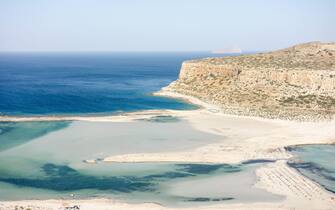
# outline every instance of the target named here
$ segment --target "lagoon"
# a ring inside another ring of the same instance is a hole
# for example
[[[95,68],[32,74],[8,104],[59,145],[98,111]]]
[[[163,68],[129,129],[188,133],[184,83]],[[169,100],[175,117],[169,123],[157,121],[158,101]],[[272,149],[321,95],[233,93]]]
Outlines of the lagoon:
[[[108,155],[112,155],[142,152],[160,152],[185,150],[199,147],[218,140],[218,136],[193,129],[186,120],[166,117],[150,120],[141,120],[130,122],[48,122],[1,123],[0,128],[7,131],[0,133],[0,140],[13,141],[12,147],[4,147],[0,153],[0,200],[10,200],[60,198],[70,199],[72,194],[77,198],[106,198],[121,199],[131,203],[156,202],[169,206],[184,206],[223,202],[238,202],[243,201],[250,202],[261,201],[265,198],[270,201],[279,200],[283,198],[253,187],[256,181],[255,170],[263,163],[231,165],[227,164],[151,163],[109,163],[100,161],[95,164],[88,164],[83,161],[87,159],[98,159]],[[191,190],[190,185],[194,186],[197,190]],[[218,182],[222,188],[217,188]],[[205,192],[199,189],[206,188]],[[32,138],[31,133],[36,133]],[[19,134],[20,138],[16,138]]]
[[[335,193],[335,166],[334,162],[335,154],[335,144],[325,144],[323,145],[302,145],[298,146],[288,147],[288,149],[291,153],[295,155],[295,157],[289,161],[289,165],[295,168],[304,175],[309,178],[323,186],[326,189],[334,193]]]

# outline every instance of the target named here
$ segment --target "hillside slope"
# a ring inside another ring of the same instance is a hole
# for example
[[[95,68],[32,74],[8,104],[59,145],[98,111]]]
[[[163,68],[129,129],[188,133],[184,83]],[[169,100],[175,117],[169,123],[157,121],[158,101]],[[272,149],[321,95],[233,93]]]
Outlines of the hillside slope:
[[[248,55],[221,57],[223,58],[208,58],[196,60],[185,61],[182,66],[178,80],[173,82],[163,90],[175,92],[196,97],[206,102],[220,106],[226,113],[253,116],[258,116],[272,118],[307,120],[330,119],[335,115],[335,43],[329,43],[311,42],[272,52]]]

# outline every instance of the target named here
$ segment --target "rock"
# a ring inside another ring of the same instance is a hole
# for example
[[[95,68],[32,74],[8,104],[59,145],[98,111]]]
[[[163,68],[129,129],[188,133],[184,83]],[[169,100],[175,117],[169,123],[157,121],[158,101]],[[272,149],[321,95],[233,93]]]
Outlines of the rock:
[[[273,118],[305,120],[332,119],[335,113],[335,43],[329,43],[311,42],[272,52],[235,56],[230,56],[219,58],[208,58],[183,62],[178,81],[173,82],[164,89],[196,97],[204,101],[220,106],[226,113]]]

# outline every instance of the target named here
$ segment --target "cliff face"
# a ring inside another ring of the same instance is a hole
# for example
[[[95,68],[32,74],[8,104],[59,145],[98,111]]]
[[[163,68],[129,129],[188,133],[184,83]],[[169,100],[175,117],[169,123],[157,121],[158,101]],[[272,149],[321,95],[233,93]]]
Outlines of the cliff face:
[[[314,42],[295,46],[285,49],[267,53],[262,53],[250,55],[234,56],[219,58],[209,58],[198,60],[185,61],[182,66],[178,80],[170,84],[166,89],[172,91],[197,97],[209,103],[219,105],[226,113],[278,118],[307,120],[321,118],[331,118],[335,113],[335,43],[325,43]]]

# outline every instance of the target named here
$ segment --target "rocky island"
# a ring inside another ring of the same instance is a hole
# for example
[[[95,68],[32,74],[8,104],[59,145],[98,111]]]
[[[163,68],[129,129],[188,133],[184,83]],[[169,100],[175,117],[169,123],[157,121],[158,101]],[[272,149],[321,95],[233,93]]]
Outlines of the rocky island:
[[[172,83],[162,90],[195,97],[210,104],[218,105],[225,113],[252,116],[257,116],[269,118],[304,120],[332,119],[335,112],[335,43],[310,42],[280,50],[266,53],[248,54],[237,56],[230,56],[219,58],[206,58],[198,60],[191,60],[183,62],[178,80]]]

